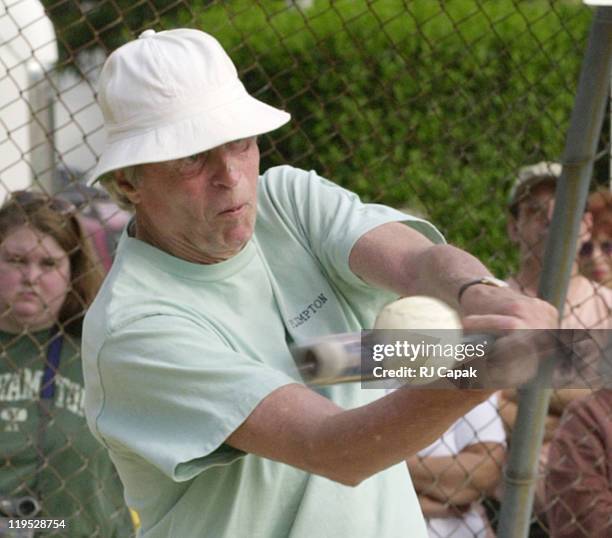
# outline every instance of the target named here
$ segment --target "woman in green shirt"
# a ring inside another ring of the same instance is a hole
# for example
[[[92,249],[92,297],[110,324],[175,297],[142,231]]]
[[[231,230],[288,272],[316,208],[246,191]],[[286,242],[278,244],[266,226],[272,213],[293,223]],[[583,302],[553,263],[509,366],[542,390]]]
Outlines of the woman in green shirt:
[[[80,355],[80,331],[84,310],[93,299],[102,278],[74,208],[63,200],[28,191],[13,194],[0,211],[0,536],[47,536],[121,538],[133,535],[129,513],[124,503],[122,486],[106,451],[89,433],[83,411],[84,387]]]

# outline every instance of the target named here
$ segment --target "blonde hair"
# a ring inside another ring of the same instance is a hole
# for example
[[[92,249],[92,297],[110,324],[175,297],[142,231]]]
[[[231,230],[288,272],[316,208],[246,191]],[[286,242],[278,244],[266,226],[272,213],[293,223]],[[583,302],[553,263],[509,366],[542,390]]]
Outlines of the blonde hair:
[[[103,279],[103,273],[94,250],[86,234],[74,207],[67,201],[31,191],[21,191],[14,194],[0,209],[0,240],[5,239],[13,229],[22,226],[30,226],[54,239],[69,257],[71,276],[70,288],[58,315],[57,322],[65,332],[79,333],[84,312],[94,299]]]

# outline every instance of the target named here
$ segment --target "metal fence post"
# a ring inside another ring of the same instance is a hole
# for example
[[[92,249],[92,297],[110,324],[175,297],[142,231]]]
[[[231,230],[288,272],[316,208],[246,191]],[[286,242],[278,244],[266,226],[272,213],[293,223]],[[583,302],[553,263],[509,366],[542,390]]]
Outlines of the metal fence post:
[[[37,60],[32,60],[27,63],[27,70],[29,79],[28,96],[28,102],[30,114],[29,130],[30,134],[30,147],[28,153],[28,158],[32,175],[32,181],[33,185],[41,187],[47,192],[52,193],[56,191],[55,184],[55,162],[52,88],[50,81],[52,74],[53,64],[45,65]]]
[[[612,61],[612,7],[599,7],[592,24],[567,137],[563,160],[563,172],[557,187],[554,212],[544,259],[543,269],[539,285],[539,296],[555,305],[562,315],[575,249],[580,223],[585,205],[608,95]],[[550,385],[551,367],[550,361],[541,365],[536,379],[521,391],[516,427],[514,431],[505,480],[505,490],[498,530],[499,538],[518,538],[528,536],[536,481],[538,473],[537,466],[551,391],[544,388]]]

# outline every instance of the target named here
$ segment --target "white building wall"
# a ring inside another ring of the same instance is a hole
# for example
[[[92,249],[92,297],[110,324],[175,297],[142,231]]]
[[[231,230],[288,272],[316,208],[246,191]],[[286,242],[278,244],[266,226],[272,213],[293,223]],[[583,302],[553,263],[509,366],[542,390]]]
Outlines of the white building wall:
[[[79,76],[73,71],[65,71],[57,76],[57,85],[59,92],[54,108],[55,135],[56,153],[59,166],[81,174],[85,174],[92,170],[102,149],[104,141],[103,120],[102,113],[96,102],[95,95],[96,81],[106,56],[101,52],[85,55],[79,59],[83,77]]]
[[[44,183],[50,180],[53,162],[52,141],[52,110],[50,106],[51,84],[45,75],[57,61],[57,47],[53,28],[40,3],[34,0],[0,0],[0,199],[4,198],[8,191],[29,186],[36,178]]]
[[[74,69],[58,72],[55,68],[58,56],[56,39],[52,24],[45,14],[41,3],[36,0],[0,0],[0,203],[8,192],[34,185],[52,193],[60,187],[54,181],[56,166],[80,174],[87,174],[94,166],[103,144],[102,116],[95,100],[95,82],[105,58],[102,52],[88,54],[78,59],[83,76]]]

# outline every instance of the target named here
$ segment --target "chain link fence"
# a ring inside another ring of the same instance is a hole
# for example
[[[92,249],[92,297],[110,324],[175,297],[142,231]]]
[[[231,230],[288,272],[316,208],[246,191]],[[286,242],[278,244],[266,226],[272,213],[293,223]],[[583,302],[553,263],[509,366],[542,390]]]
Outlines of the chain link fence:
[[[477,255],[501,278],[515,277],[514,285],[534,294],[538,284],[524,279],[537,273],[527,260],[539,251],[535,241],[550,217],[547,193],[536,192],[512,220],[507,210],[509,193],[521,167],[542,161],[560,161],[575,95],[576,86],[593,11],[578,1],[508,0],[344,0],[110,1],[2,0],[0,7],[0,197],[27,206],[11,193],[25,189],[44,192],[71,202],[79,216],[79,227],[94,248],[99,272],[109,269],[117,235],[128,217],[102,193],[83,186],[103,146],[102,115],[95,101],[96,80],[108,52],[147,29],[198,28],[213,34],[228,51],[249,91],[262,100],[292,113],[290,124],[261,138],[262,169],[283,163],[312,170],[360,194],[364,200],[388,204],[427,217],[455,244]],[[60,326],[65,341],[56,381],[55,405],[45,410],[43,360],[57,336],[1,325],[2,355],[0,370],[0,430],[2,434],[0,512],[9,513],[22,499],[40,500],[43,516],[81,522],[82,536],[130,536],[130,531],[112,482],[116,480],[95,442],[78,443],[85,431],[77,335]],[[457,422],[442,438],[410,461],[414,483],[430,521],[432,537],[491,536],[497,524],[505,454],[516,414],[516,394],[506,390]],[[612,403],[605,391],[575,403],[578,392],[560,394],[550,406],[532,536],[609,536],[612,532],[609,516]],[[612,300],[604,286],[575,275],[569,288],[565,327],[609,328]],[[609,122],[605,120],[594,170],[593,188],[606,191],[609,178]],[[610,255],[602,225],[599,242],[583,248],[583,258]],[[6,293],[0,291],[3,309],[10,313]],[[74,536],[60,527],[49,535]],[[590,466],[582,456],[587,450],[594,455]],[[608,519],[599,514],[602,504],[607,507]],[[96,484],[81,495],[83,484]]]

